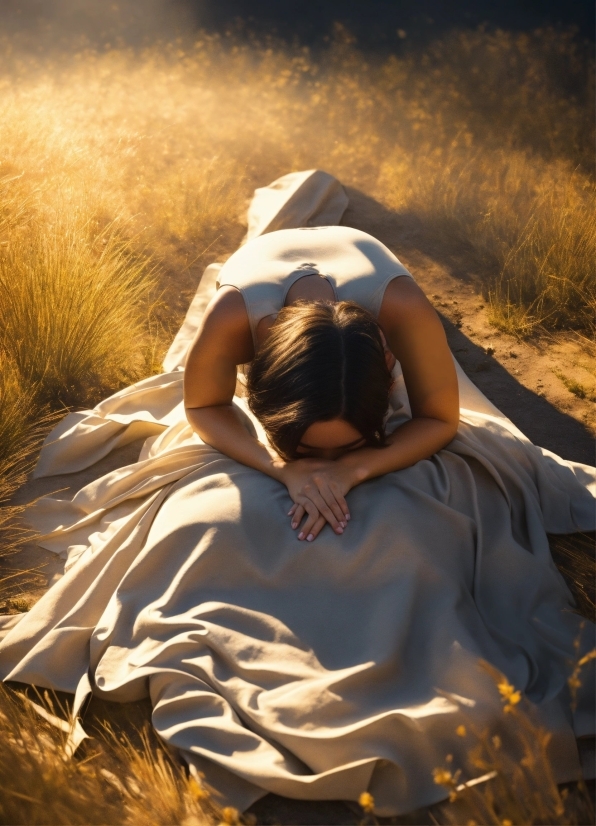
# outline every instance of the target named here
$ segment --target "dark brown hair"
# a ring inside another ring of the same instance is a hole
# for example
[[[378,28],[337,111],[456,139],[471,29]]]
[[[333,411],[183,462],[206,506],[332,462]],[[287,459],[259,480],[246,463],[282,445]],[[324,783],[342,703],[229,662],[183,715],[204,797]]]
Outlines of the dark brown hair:
[[[297,447],[304,433],[315,422],[340,418],[351,424],[365,439],[367,444],[380,446],[385,442],[384,419],[387,410],[392,377],[387,366],[379,326],[371,314],[353,302],[330,303],[315,301],[296,303],[281,310],[264,343],[257,352],[249,368],[247,386],[249,407],[262,424],[272,444],[282,457],[289,461],[298,457]]]

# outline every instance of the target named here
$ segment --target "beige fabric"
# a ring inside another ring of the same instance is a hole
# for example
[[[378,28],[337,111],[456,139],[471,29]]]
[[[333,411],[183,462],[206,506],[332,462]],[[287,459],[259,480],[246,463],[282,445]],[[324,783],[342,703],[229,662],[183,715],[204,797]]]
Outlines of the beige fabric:
[[[262,318],[277,313],[284,305],[287,293],[295,282],[306,275],[316,274],[326,279],[332,288],[336,301],[355,301],[377,318],[387,285],[394,277],[412,276],[391,251],[379,241],[366,233],[350,227],[337,226],[279,230],[251,240],[230,257],[222,267],[217,278],[218,286],[233,286],[242,293],[247,310],[255,345],[257,345],[256,327]]]
[[[223,264],[215,263],[208,266],[202,276],[199,286],[180,329],[176,335],[164,359],[163,364],[164,371],[169,372],[185,366],[188,349],[197,331],[200,320],[206,308],[216,289],[216,279]]]
[[[332,176],[319,169],[287,174],[267,186],[256,190],[248,210],[248,229],[245,241],[278,229],[323,226],[338,224],[348,204],[348,199],[340,183]]]
[[[478,656],[488,659],[522,690],[553,737],[550,747],[556,779],[563,781],[580,776],[575,736],[594,733],[594,681],[586,669],[575,715],[570,713],[566,684],[576,636],[583,652],[594,645],[594,628],[573,612],[571,595],[551,559],[545,531],[565,533],[593,527],[596,472],[535,447],[475,389],[467,393],[458,435],[446,449],[410,468],[362,484],[348,494],[353,519],[341,538],[326,527],[314,543],[298,542],[286,516],[291,503],[284,486],[203,444],[185,421],[180,360],[173,371],[146,380],[106,400],[92,412],[68,415],[46,440],[37,475],[78,470],[144,429],[149,434],[137,463],[114,471],[79,490],[72,501],[42,498],[31,512],[35,526],[49,535],[42,545],[68,557],[66,573],[18,624],[10,617],[0,647],[0,677],[77,693],[77,708],[88,690],[117,702],[151,696],[155,729],[235,805],[243,809],[267,791],[307,799],[355,799],[366,788],[374,795],[380,814],[401,813],[442,799],[445,791],[433,783],[432,771],[451,752],[459,763],[467,744],[454,734],[464,709],[479,722],[503,717],[498,691],[477,665]],[[388,427],[396,427],[410,415],[399,367]],[[236,400],[249,428],[263,435],[241,398]],[[182,339],[176,359],[185,357]]]

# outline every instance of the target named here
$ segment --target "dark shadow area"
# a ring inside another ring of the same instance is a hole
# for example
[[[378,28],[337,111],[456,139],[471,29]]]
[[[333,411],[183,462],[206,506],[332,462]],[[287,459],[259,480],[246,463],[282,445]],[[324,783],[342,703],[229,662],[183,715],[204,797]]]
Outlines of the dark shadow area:
[[[96,45],[114,43],[115,39],[133,45],[180,36],[191,37],[200,29],[223,34],[233,30],[250,37],[278,37],[289,42],[318,47],[327,45],[337,23],[345,27],[366,52],[382,55],[423,46],[452,29],[471,29],[483,25],[490,29],[502,28],[514,31],[529,31],[543,26],[574,27],[582,39],[594,40],[594,6],[584,0],[570,0],[566,4],[556,0],[500,0],[496,3],[485,0],[458,0],[449,4],[441,0],[367,0],[324,0],[316,4],[308,0],[214,0],[121,0],[116,4],[100,0],[3,0],[0,11],[0,30],[42,34],[52,25],[57,33],[67,33],[75,38],[83,35]]]
[[[552,555],[557,567],[563,576],[576,601],[578,612],[591,621],[596,623],[596,533],[580,533],[572,535],[549,535],[549,542]]]
[[[189,0],[190,7],[194,9],[198,24],[220,31],[230,26],[230,21],[239,20],[247,30],[259,35],[273,33],[287,40],[297,40],[310,45],[325,42],[333,30],[334,22],[342,23],[364,49],[385,52],[396,52],[410,45],[420,46],[454,28],[475,28],[479,26],[525,31],[548,25],[561,26],[575,26],[582,37],[594,39],[594,8],[583,0],[573,0],[565,4],[555,0],[501,0],[495,4],[484,0],[458,0],[449,4],[439,0],[401,0],[395,3],[384,0],[325,0],[316,4],[306,0],[287,0],[283,4],[276,0],[223,0],[206,3],[202,0]]]
[[[589,430],[580,422],[555,408],[545,399],[522,385],[492,356],[487,356],[483,349],[473,342],[453,324],[442,317],[449,344],[457,359],[474,384],[535,444],[548,449],[564,458],[594,466],[594,439]]]
[[[268,794],[248,809],[247,814],[256,816],[258,825],[273,826],[280,824],[287,826],[350,826],[363,823],[394,824],[398,826],[430,826],[441,821],[432,816],[438,807],[434,806],[427,809],[420,809],[405,815],[388,818],[378,817],[372,819],[366,816],[358,804],[346,801],[304,801],[281,797],[275,794]]]
[[[552,451],[566,459],[594,465],[594,439],[589,430],[579,421],[555,408],[544,398],[525,387],[494,358],[487,355],[483,348],[473,341],[452,322],[441,316],[450,348],[472,382],[535,444]],[[398,257],[405,252],[418,252],[432,259],[446,269],[451,276],[472,285],[479,290],[480,285],[458,265],[457,257],[441,248],[432,234],[432,227],[426,229],[415,215],[393,212],[359,190],[346,187],[350,203],[341,223],[357,228],[374,235],[395,253]]]

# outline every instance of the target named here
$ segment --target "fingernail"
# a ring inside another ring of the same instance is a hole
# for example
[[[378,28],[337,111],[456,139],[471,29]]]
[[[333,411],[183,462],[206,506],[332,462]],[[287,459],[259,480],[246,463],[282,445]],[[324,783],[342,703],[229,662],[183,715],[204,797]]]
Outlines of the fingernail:
[[[292,510],[290,510],[287,515],[290,516],[292,515]]]
[[[309,534],[307,537],[307,541],[312,542],[314,538],[313,534]]]
[[[298,539],[301,540],[304,538],[304,533],[302,532],[298,535]]]
[[[346,523],[344,522],[340,522],[339,524],[341,528],[345,528],[346,527]]]
[[[295,529],[297,527],[297,523],[296,522],[292,522],[291,525],[292,529]]]
[[[342,528],[341,526],[337,528],[336,531],[339,534],[343,534],[343,526]]]
[[[348,522],[351,518],[350,514],[346,514],[346,519]]]

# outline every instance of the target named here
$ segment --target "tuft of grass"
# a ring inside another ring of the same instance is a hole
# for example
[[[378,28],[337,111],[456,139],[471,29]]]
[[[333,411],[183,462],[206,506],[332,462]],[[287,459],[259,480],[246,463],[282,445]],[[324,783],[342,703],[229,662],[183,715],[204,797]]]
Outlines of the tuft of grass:
[[[68,759],[66,749],[68,734],[39,715],[27,698],[0,684],[0,775],[2,782],[0,801],[0,824],[7,824],[114,824],[162,826],[177,823],[193,826],[210,826],[223,820],[222,813],[198,775],[188,777],[154,735],[145,730],[137,732],[138,743],[134,745],[129,737],[106,727],[102,736],[86,742],[85,755]],[[63,717],[66,712],[45,692],[45,697],[35,697],[35,704]]]
[[[578,611],[582,616],[593,622],[596,616],[596,562],[595,558],[596,538],[593,533],[581,533],[568,536],[562,535],[549,535],[549,543],[552,555],[557,567],[564,577],[577,603]]]
[[[25,480],[34,463],[35,454],[46,432],[57,417],[37,403],[35,390],[27,385],[13,362],[0,351],[0,558],[14,553],[26,542],[31,540],[33,533],[23,526],[20,520],[24,507],[11,504],[11,496]]]
[[[570,392],[579,398],[584,399],[596,400],[595,394],[586,386],[580,382],[566,375],[561,370],[555,370],[554,373],[562,382]]]
[[[143,305],[155,283],[146,264],[130,254],[113,225],[101,229],[77,215],[64,215],[48,226],[35,225],[13,234],[9,243],[0,249],[0,350],[18,372],[24,385],[33,392],[37,402],[56,408],[99,399],[105,390],[133,382],[141,376],[139,357],[145,335]]]

